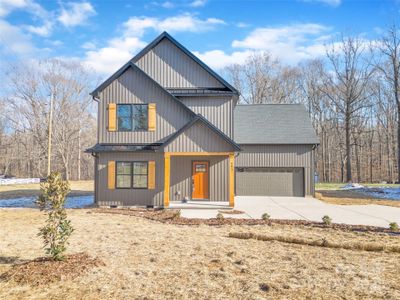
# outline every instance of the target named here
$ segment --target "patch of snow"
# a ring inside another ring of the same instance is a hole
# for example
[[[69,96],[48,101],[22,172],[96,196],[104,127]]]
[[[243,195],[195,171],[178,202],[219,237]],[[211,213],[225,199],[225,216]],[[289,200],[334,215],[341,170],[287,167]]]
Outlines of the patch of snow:
[[[0,185],[4,185],[19,184],[25,184],[36,183],[40,183],[40,178],[0,178]]]
[[[380,187],[371,187],[369,188],[365,188],[361,190],[362,193],[370,196],[374,198],[400,200],[400,188]]]
[[[0,208],[38,208],[38,206],[33,202],[36,201],[37,197],[23,197],[19,198],[9,199],[4,200],[0,200]],[[82,208],[90,205],[94,203],[94,196],[90,195],[88,196],[72,196],[66,198],[65,207],[68,208]]]
[[[361,189],[366,187],[362,185],[357,183],[349,183],[341,187],[341,189],[346,190],[357,189]]]

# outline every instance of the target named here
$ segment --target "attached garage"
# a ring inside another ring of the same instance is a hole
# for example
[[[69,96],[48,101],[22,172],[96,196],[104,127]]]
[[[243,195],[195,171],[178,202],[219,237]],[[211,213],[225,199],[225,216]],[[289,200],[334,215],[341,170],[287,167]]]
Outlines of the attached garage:
[[[237,153],[235,161],[235,194],[241,196],[294,196],[301,197],[314,195],[314,150],[318,143],[318,139],[316,135],[304,106],[293,104],[289,105],[265,104],[263,105],[238,105],[235,110],[234,121],[234,138],[241,148],[241,152]]]
[[[304,197],[304,173],[302,168],[274,168],[252,167],[250,168],[236,168],[236,194],[240,196],[246,195],[251,196],[261,196],[265,195],[274,196],[291,196]]]

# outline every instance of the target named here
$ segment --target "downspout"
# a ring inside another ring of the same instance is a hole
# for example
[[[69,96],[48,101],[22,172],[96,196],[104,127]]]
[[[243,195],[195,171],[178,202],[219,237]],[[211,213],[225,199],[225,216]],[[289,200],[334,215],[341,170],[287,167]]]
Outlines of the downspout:
[[[95,161],[94,166],[94,202],[98,207],[98,179],[98,166],[99,156],[96,152],[92,152],[91,154]],[[92,94],[92,99],[98,103],[99,104],[100,103],[100,99],[93,95]],[[97,124],[97,134],[98,138],[97,142],[99,139],[99,120],[98,118]],[[99,116],[97,116],[98,117],[99,119]]]

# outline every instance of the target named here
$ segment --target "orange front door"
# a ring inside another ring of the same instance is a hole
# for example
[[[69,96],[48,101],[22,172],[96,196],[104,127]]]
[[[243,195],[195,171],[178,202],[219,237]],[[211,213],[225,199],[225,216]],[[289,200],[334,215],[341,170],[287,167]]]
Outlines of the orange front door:
[[[194,161],[192,164],[192,198],[195,199],[208,199],[209,197],[209,163],[206,161]]]

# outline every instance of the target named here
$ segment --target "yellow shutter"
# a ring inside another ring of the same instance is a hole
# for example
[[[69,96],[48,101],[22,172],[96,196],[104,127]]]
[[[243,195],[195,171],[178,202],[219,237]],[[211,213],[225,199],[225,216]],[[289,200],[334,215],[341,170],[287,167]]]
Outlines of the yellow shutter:
[[[149,103],[148,106],[148,131],[155,131],[156,129],[156,103]]]
[[[155,189],[156,174],[156,170],[155,161],[149,161],[148,164],[148,189]]]
[[[115,161],[108,161],[108,189],[115,189],[115,177],[116,179],[115,172]]]
[[[109,103],[108,106],[108,131],[116,131],[117,129],[117,125],[116,108],[116,104],[114,103]]]

